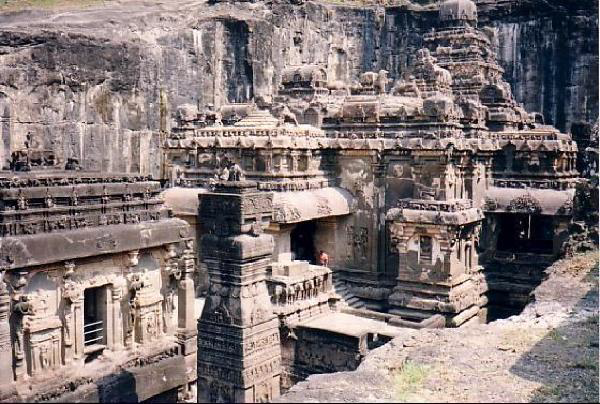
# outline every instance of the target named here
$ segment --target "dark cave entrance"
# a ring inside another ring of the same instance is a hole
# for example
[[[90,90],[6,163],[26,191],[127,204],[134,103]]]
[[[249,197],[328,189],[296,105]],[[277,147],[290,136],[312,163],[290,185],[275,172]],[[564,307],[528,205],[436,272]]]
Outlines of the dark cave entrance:
[[[293,255],[293,259],[309,261],[311,264],[315,264],[316,260],[316,254],[314,242],[314,237],[316,230],[316,225],[315,221],[305,221],[297,224],[295,228],[291,231],[290,240],[290,245]]]
[[[532,299],[532,292],[545,278],[545,269],[553,262],[555,257],[554,250],[556,225],[552,216],[538,214],[516,213],[501,213],[493,215],[493,219],[496,223],[497,239],[495,247],[491,246],[492,252],[483,264],[485,268],[484,272],[488,286],[487,322],[520,314],[525,307]]]
[[[498,217],[499,233],[497,246],[497,250],[502,251],[510,251],[518,253],[527,253],[552,254],[553,247],[554,227],[552,216],[529,214],[500,214]]]

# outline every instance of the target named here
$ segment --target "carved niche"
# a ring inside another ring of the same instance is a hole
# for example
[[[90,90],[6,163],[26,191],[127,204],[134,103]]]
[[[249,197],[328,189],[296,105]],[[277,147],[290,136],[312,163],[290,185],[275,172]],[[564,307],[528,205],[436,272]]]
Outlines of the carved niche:
[[[130,311],[126,338],[129,344],[133,339],[140,344],[158,339],[161,336],[163,328],[162,316],[163,297],[158,290],[152,284],[146,273],[133,273],[128,276],[130,292]]]
[[[57,368],[61,363],[61,345],[62,323],[59,317],[49,312],[47,303],[49,296],[41,291],[30,294],[19,303],[15,304],[15,309],[23,314],[22,321],[22,328],[24,345],[21,347],[24,351],[27,365],[27,373],[32,376]]]
[[[351,249],[350,257],[354,257],[355,261],[362,260],[366,259],[368,255],[368,247],[369,239],[368,228],[363,226],[356,226],[350,225],[346,227],[347,233],[347,240],[348,244]]]

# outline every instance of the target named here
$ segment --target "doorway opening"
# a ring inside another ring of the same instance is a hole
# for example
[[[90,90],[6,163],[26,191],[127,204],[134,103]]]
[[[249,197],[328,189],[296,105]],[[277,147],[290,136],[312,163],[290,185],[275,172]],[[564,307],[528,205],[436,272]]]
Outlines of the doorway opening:
[[[316,229],[316,225],[315,221],[299,222],[290,234],[290,244],[293,259],[298,260],[303,260],[308,261],[312,264],[316,264],[316,253],[314,243],[314,237]]]
[[[498,234],[496,249],[491,260],[484,263],[485,269],[484,273],[488,287],[487,295],[488,301],[487,307],[488,311],[487,320],[491,321],[519,314],[532,299],[531,293],[545,278],[545,269],[554,261],[554,241],[555,225],[553,217],[548,215],[521,213],[500,213],[495,216]]]
[[[84,294],[84,334],[84,353],[87,355],[86,362],[96,357],[106,346],[106,330],[107,286],[98,287],[85,289]]]
[[[553,247],[554,227],[552,216],[529,214],[502,214],[498,216],[500,225],[497,248],[500,251],[508,251],[518,253],[527,253],[552,254]]]

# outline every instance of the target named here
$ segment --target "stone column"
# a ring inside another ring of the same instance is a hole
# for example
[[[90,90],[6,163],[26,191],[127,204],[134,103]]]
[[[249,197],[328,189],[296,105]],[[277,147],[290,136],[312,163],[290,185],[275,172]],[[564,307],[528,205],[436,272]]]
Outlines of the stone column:
[[[112,285],[111,292],[112,323],[112,329],[110,334],[112,338],[112,343],[111,350],[118,351],[124,348],[123,332],[123,322],[121,306],[121,302],[123,295],[123,285],[120,283],[116,283]]]
[[[13,371],[12,367],[13,363],[13,359],[11,349],[12,345],[11,340],[9,319],[10,315],[10,297],[6,286],[3,280],[3,272],[0,272],[0,386],[4,386],[13,382]]]
[[[178,329],[177,336],[182,349],[183,354],[187,356],[197,351],[197,337],[195,309],[195,289],[193,280],[193,276],[195,268],[195,258],[194,243],[192,239],[185,240],[185,247],[183,252],[181,274],[178,287]]]
[[[185,241],[185,248],[182,259],[183,265],[181,272],[181,278],[179,282],[178,293],[178,328],[186,330],[195,330],[195,292],[194,283],[192,278],[195,270],[195,255],[192,239]]]
[[[84,297],[82,292],[80,296],[72,302],[73,322],[73,334],[74,338],[73,343],[73,359],[84,359],[84,314],[83,309]]]
[[[178,243],[171,243],[166,246],[164,256],[164,265],[163,269],[167,277],[165,288],[163,318],[164,316],[164,326],[165,334],[171,334],[176,333],[178,324],[178,319],[173,320],[174,314],[174,310],[179,306],[175,296],[177,293],[178,283],[181,278],[181,270],[178,263],[175,259],[178,255],[176,248]]]
[[[64,264],[65,269],[63,275],[62,298],[65,300],[63,316],[63,329],[64,333],[63,342],[64,346],[63,355],[63,360],[65,364],[71,363],[75,355],[76,340],[77,340],[75,323],[74,306],[74,302],[81,300],[81,294],[82,292],[79,284],[73,281],[71,278],[74,272],[75,264],[71,261],[66,261]]]
[[[139,278],[139,274],[133,272],[135,267],[137,267],[139,260],[139,250],[133,250],[128,252],[125,261],[126,272],[128,273],[127,278],[129,281],[128,287],[129,291],[125,314],[127,319],[127,325],[124,331],[124,343],[126,348],[130,348],[134,346],[135,323],[135,295],[142,286],[142,282]]]
[[[198,402],[268,402],[280,395],[281,352],[278,320],[274,313],[266,283],[266,269],[271,260],[274,245],[272,236],[261,233],[272,218],[272,193],[259,192],[255,182],[217,183],[215,193],[204,194],[201,200],[199,216],[207,231],[202,238],[203,257],[208,268],[210,281],[209,293],[198,324]]]

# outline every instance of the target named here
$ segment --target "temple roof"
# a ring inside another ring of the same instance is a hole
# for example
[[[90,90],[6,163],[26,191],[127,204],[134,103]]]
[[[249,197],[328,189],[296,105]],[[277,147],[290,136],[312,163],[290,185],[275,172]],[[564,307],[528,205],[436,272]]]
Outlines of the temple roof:
[[[355,201],[354,197],[347,191],[341,188],[333,187],[304,191],[286,192],[275,192],[273,200],[274,212],[274,221],[280,223],[293,223],[310,220],[318,218],[348,214],[352,212]]]
[[[572,203],[575,192],[574,189],[563,190],[541,189],[525,189],[492,187],[486,191],[484,210],[487,212],[495,212],[526,213],[552,215],[570,215],[572,212]]]

